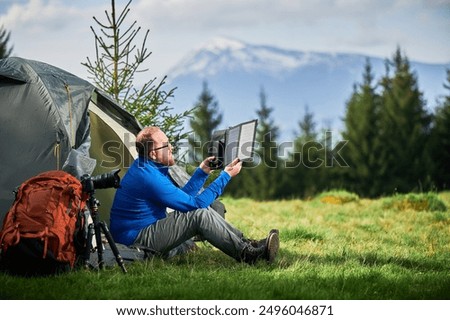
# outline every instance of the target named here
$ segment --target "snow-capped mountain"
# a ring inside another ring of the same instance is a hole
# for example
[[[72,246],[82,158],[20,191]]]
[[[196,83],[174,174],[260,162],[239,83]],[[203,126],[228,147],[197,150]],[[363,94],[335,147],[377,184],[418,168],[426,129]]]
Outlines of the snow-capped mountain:
[[[296,51],[283,49],[265,45],[255,45],[232,39],[220,37],[212,40],[195,50],[176,65],[168,74],[168,86],[177,87],[172,105],[175,112],[192,108],[200,95],[205,80],[211,92],[218,101],[220,110],[224,115],[223,128],[240,122],[256,118],[256,111],[260,104],[260,93],[263,88],[267,98],[267,104],[274,109],[273,116],[281,131],[281,137],[284,141],[292,139],[294,131],[298,129],[298,122],[303,116],[306,105],[313,113],[318,126],[332,128],[338,131],[342,126],[341,118],[344,114],[346,100],[350,98],[355,83],[361,83],[366,58],[369,58],[377,81],[385,72],[384,62],[386,58],[369,57],[357,54],[340,54]],[[450,68],[450,64],[429,64],[411,61],[411,67],[417,74],[420,88],[431,109],[435,106],[435,100],[439,95],[446,94],[443,85],[446,81],[446,68]]]
[[[226,71],[230,72],[237,71],[244,71],[250,73],[257,72],[277,77],[303,66],[324,63],[332,63],[329,55],[317,53],[313,54],[305,52],[283,50],[268,46],[260,45],[252,45],[246,44],[240,41],[222,37],[218,37],[213,39],[181,61],[169,74],[173,77],[179,77],[191,73],[195,73],[201,77],[205,77],[213,76],[221,72]]]

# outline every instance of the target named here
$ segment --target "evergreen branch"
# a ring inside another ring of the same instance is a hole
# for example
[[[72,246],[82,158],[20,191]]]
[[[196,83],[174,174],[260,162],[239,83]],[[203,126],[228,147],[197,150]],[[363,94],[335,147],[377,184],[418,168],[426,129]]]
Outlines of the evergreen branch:
[[[117,20],[119,22],[116,24],[121,25],[125,18],[128,14],[130,10],[130,8],[129,7],[132,1],[133,0],[130,0],[126,5],[119,16]]]
[[[111,29],[111,26],[106,25],[102,23],[94,16],[93,17],[94,21],[102,28],[109,29]],[[107,11],[105,9],[105,13],[107,17],[108,21],[109,23],[110,21],[110,19],[109,19]]]

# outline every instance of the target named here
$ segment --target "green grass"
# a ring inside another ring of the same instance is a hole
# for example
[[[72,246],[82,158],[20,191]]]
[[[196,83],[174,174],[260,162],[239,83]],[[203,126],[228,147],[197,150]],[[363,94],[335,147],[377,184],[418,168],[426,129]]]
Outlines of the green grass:
[[[400,210],[406,210],[411,209],[417,211],[440,211],[444,212],[447,210],[447,206],[445,204],[436,194],[432,193],[428,193],[424,194],[416,194],[396,195],[392,197],[388,198],[384,201],[384,208],[392,208]]]
[[[244,231],[247,236],[257,238],[264,237],[271,228],[279,228],[281,245],[278,258],[272,266],[262,261],[255,266],[238,263],[207,244],[200,244],[200,250],[184,256],[165,261],[157,258],[127,265],[128,273],[124,275],[117,266],[100,272],[80,270],[63,275],[45,278],[23,278],[0,274],[0,298],[7,299],[244,299],[450,299],[450,210],[450,192],[446,193],[408,196],[414,198],[432,199],[445,205],[445,210],[435,210],[431,207],[395,206],[396,197],[375,200],[361,199],[354,195],[339,191],[333,191],[309,201],[294,200],[262,202],[245,199],[223,199],[228,211],[225,218]],[[329,199],[351,199],[348,201],[322,201],[325,196]]]

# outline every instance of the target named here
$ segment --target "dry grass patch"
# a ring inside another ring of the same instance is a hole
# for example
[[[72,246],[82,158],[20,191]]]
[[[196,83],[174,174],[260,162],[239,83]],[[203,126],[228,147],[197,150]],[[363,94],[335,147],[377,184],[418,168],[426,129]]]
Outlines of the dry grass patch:
[[[348,192],[346,191],[336,190],[332,190],[332,191],[321,193],[317,198],[320,202],[328,204],[333,204],[340,205],[345,204],[351,202],[355,202],[359,201],[359,196],[353,193]]]

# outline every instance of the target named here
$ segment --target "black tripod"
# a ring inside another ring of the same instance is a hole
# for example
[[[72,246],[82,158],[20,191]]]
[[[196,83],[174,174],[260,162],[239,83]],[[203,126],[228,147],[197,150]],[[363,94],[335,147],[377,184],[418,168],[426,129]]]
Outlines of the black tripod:
[[[96,239],[99,269],[104,269],[104,260],[103,256],[104,250],[102,242],[102,233],[104,234],[119,266],[120,266],[124,273],[127,273],[123,258],[122,258],[105,221],[99,221],[99,209],[100,202],[95,197],[95,192],[94,181],[87,175],[82,181],[83,189],[89,196],[87,203],[91,214],[92,222],[88,226],[87,240],[85,252],[83,257],[85,266],[88,268],[89,266],[90,254],[92,250],[92,240],[95,233],[95,239]]]

